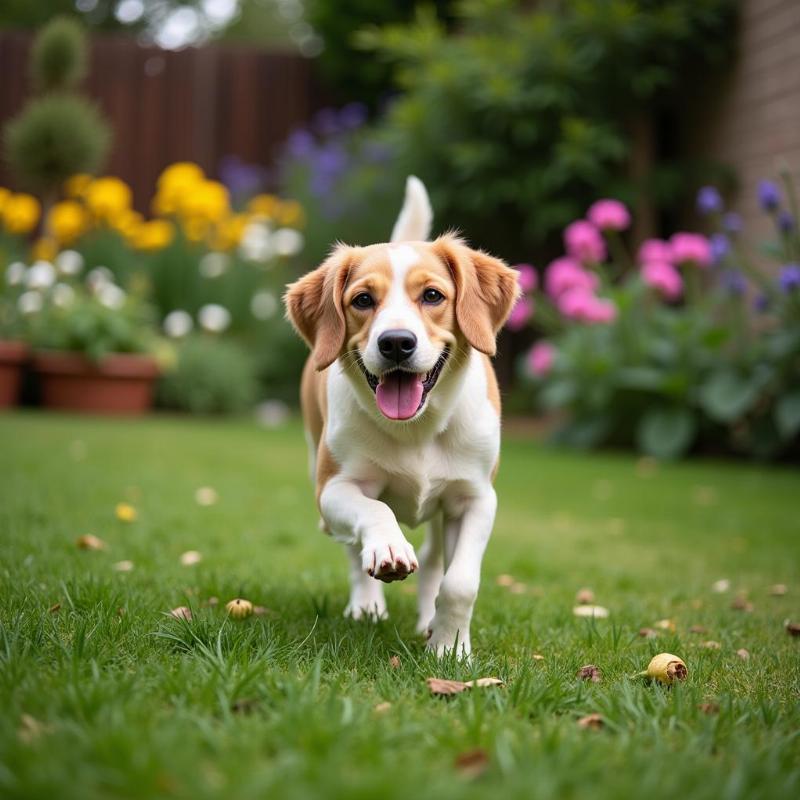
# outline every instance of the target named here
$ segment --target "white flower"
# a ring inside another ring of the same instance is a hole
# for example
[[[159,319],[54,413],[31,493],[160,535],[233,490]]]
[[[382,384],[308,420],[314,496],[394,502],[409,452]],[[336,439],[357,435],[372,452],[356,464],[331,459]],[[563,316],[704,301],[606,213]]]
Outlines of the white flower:
[[[304,243],[304,236],[299,232],[291,228],[279,228],[274,235],[274,247],[275,251],[279,256],[288,257],[294,256],[302,250]]]
[[[116,310],[120,309],[124,305],[126,298],[126,293],[120,288],[112,283],[101,284],[96,290],[98,299],[101,304],[110,309]]]
[[[70,285],[63,283],[58,283],[53,287],[52,294],[52,300],[53,304],[61,308],[65,308],[71,305],[74,299],[75,293]]]
[[[20,312],[24,314],[33,314],[38,312],[42,309],[43,303],[42,295],[36,291],[27,291],[20,295],[17,302]]]
[[[58,272],[64,275],[74,276],[81,272],[84,266],[84,258],[80,253],[74,250],[63,250],[56,256],[55,265]]]
[[[54,284],[56,277],[56,273],[52,263],[41,260],[35,262],[27,272],[26,279],[26,286],[30,289],[46,289]]]
[[[228,269],[229,263],[228,256],[223,253],[215,252],[209,252],[200,259],[199,266],[199,272],[204,277],[213,279],[220,276]]]
[[[271,232],[269,227],[262,222],[254,221],[249,224],[245,229],[240,244],[240,253],[245,259],[253,261],[266,261],[274,255],[275,250]]]
[[[167,314],[163,322],[163,329],[167,335],[173,338],[180,338],[186,336],[192,329],[194,324],[191,315],[187,312],[183,310],[175,310]]]
[[[13,262],[7,267],[5,275],[7,283],[12,286],[22,283],[25,279],[27,268],[24,263],[17,261],[18,262]]]
[[[256,293],[253,297],[250,304],[251,313],[258,319],[265,320],[273,317],[278,308],[278,302],[273,293],[267,290],[263,290]]]
[[[92,291],[98,292],[102,285],[113,284],[114,280],[113,274],[106,266],[98,266],[91,270],[86,277],[86,282]]]
[[[229,311],[221,305],[215,304],[207,304],[200,308],[198,312],[198,321],[201,327],[209,332],[216,333],[222,332],[229,327],[231,320],[231,315]]]

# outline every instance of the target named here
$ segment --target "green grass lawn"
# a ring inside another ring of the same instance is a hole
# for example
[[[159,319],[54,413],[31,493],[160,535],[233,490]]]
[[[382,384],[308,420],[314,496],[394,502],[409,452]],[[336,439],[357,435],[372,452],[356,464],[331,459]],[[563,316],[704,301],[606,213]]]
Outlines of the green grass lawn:
[[[627,455],[580,455],[549,451],[522,439],[506,441],[498,484],[500,508],[473,623],[473,664],[434,661],[414,633],[415,578],[387,587],[391,619],[376,625],[345,620],[346,566],[340,547],[319,532],[300,425],[265,431],[252,425],[157,418],[134,423],[14,413],[0,420],[0,797],[81,798],[117,797],[236,798],[653,798],[784,798],[800,796],[800,641],[784,632],[785,618],[800,619],[800,479],[796,471],[732,463],[704,462],[654,467]],[[688,663],[689,680],[671,690],[632,677],[659,651],[677,653]],[[500,676],[505,687],[475,690],[447,699],[431,696],[424,681],[429,677]],[[235,622],[206,602],[213,596],[223,602],[239,595],[270,609],[266,615]],[[572,616],[576,589],[589,585],[611,617],[594,622]],[[458,756],[482,749],[489,763],[479,776],[456,767]],[[75,539],[90,532],[109,543],[105,551],[78,550]],[[677,628],[646,640],[637,632],[667,617]],[[589,662],[602,669],[602,683],[581,682],[575,672]],[[139,518],[128,525],[114,518],[120,500],[134,504]],[[201,508],[193,495],[201,485],[217,489],[219,502]],[[594,711],[603,715],[603,730],[583,730],[576,720]],[[195,610],[190,624],[164,614],[180,604]],[[182,567],[178,556],[191,548],[203,554],[200,564]],[[730,608],[739,590],[749,592],[752,612]],[[728,593],[714,593],[710,585],[723,577],[732,582]],[[506,572],[519,582],[512,590],[496,582]],[[768,595],[776,582],[789,585],[785,597]],[[130,572],[114,571],[122,559],[135,563]],[[711,715],[697,707],[708,701],[719,706]]]

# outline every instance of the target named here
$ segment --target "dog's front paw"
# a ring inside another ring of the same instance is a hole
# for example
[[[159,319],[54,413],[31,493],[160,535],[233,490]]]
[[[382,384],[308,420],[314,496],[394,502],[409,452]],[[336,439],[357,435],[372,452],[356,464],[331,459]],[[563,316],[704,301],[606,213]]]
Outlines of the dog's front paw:
[[[413,548],[398,529],[397,533],[367,539],[361,552],[363,570],[372,577],[385,582],[403,580],[418,569],[418,562]]]
[[[455,652],[458,658],[469,658],[471,653],[471,646],[468,626],[463,630],[457,626],[434,617],[427,631],[427,649],[433,652],[440,658],[447,656]]]
[[[374,622],[388,618],[388,612],[384,598],[381,596],[378,598],[352,598],[344,610],[344,616],[355,620],[359,620],[363,619]]]

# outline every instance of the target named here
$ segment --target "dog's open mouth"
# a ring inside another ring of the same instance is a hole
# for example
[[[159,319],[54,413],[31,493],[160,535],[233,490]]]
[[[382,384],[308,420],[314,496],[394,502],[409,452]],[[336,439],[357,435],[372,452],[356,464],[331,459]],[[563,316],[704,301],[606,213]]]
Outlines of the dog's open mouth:
[[[369,385],[375,394],[378,408],[385,417],[392,420],[406,420],[415,416],[424,404],[428,394],[436,384],[449,355],[449,349],[445,348],[431,370],[425,374],[412,372],[399,368],[384,373],[379,377],[368,371],[360,359],[358,363]]]

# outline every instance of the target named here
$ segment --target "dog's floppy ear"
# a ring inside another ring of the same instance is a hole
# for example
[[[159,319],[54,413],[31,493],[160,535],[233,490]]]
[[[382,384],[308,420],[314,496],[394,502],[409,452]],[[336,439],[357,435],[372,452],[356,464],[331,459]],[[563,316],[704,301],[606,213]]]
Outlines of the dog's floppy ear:
[[[449,268],[456,286],[456,317],[460,330],[470,345],[480,352],[493,356],[496,351],[496,336],[511,312],[519,294],[517,272],[500,260],[480,251],[467,247],[461,239],[452,235],[444,235],[433,243],[434,250]]]
[[[344,345],[346,328],[342,297],[352,263],[354,249],[340,244],[322,265],[288,286],[284,299],[289,320],[312,350],[312,359],[317,370],[323,370],[336,360]]]

